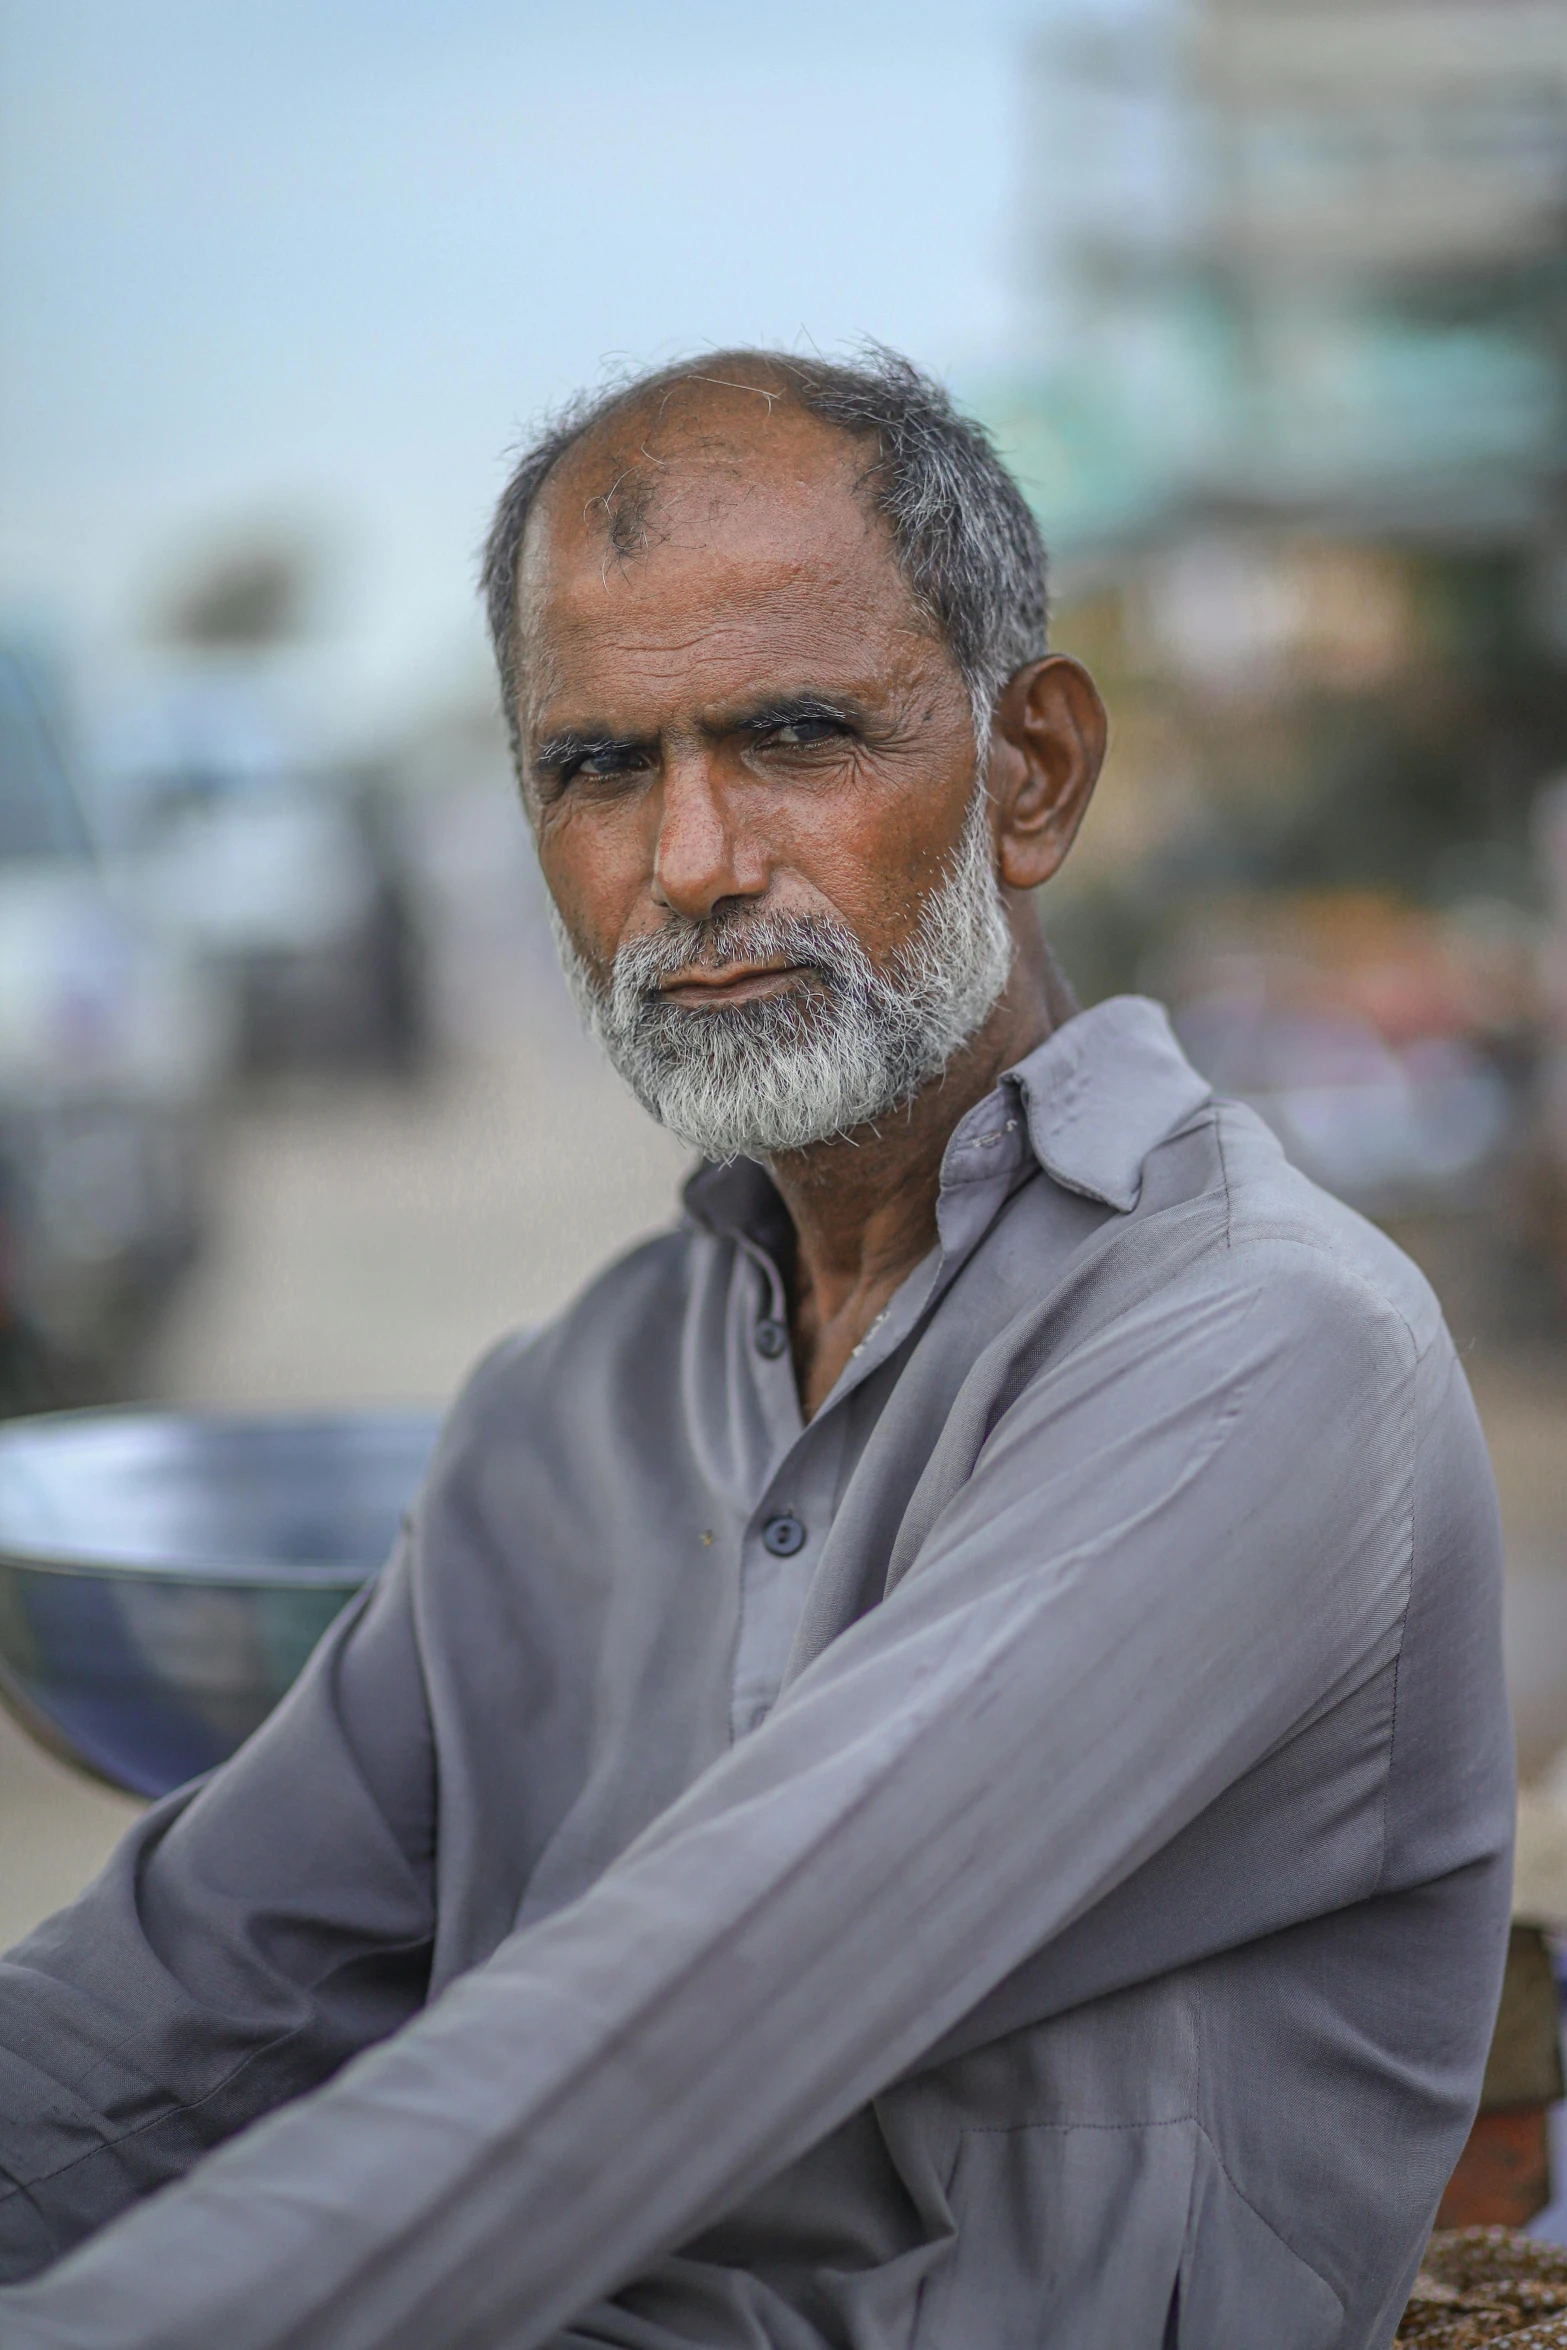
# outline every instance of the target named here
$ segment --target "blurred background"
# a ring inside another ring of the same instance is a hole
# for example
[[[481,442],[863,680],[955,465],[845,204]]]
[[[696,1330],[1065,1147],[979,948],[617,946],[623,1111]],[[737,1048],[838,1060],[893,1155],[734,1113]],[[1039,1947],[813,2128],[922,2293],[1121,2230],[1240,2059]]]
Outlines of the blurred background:
[[[936,368],[992,427],[1035,501],[1055,557],[1058,641],[1095,667],[1113,711],[1110,769],[1048,918],[1084,999],[1133,986],[1164,996],[1204,1071],[1260,1108],[1303,1167],[1394,1231],[1436,1280],[1477,1390],[1504,1491],[1514,1707],[1525,1769],[1549,1777],[1567,1731],[1567,0],[795,0],[788,13],[708,0],[285,0],[220,10],[180,0],[2,0],[0,23],[0,1415],[117,1398],[268,1406],[443,1398],[491,1338],[558,1305],[602,1257],[668,1217],[683,1163],[580,1040],[555,969],[478,623],[473,557],[512,447],[544,408],[605,370],[744,339],[832,351],[869,334]],[[135,1806],[68,1774],[0,1721],[0,1944],[77,1889]]]

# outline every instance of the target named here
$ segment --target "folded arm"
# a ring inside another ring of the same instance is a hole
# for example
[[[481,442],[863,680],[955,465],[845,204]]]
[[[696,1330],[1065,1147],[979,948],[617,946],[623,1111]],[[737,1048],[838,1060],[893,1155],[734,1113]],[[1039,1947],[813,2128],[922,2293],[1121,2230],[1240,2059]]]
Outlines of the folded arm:
[[[766,1724],[709,1771],[577,1903],[512,1938],[415,2022],[0,2305],[6,2350],[426,2350],[493,2343],[524,2350],[719,2214],[907,2069],[1023,1959],[1106,1894],[1311,1712],[1384,1660],[1396,1635],[1409,1561],[1412,1342],[1402,1321],[1347,1281],[1285,1247],[1211,1290],[1169,1293],[1040,1378],[1006,1416],[902,1584],[795,1682]]]

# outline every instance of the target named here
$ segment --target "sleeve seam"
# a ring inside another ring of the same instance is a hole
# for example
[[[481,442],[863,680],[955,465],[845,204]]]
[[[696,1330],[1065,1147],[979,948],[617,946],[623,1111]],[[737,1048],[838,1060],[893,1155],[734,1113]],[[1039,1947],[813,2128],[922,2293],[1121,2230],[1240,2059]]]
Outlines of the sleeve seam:
[[[1422,1342],[1406,1312],[1390,1294],[1359,1267],[1345,1262],[1320,1241],[1302,1230],[1263,1230],[1253,1232],[1230,1244],[1235,1254],[1242,1255],[1248,1247],[1260,1247],[1270,1241],[1295,1247],[1314,1260],[1327,1265],[1342,1280],[1375,1306],[1379,1317],[1397,1324],[1407,1337],[1409,1356],[1407,1375],[1413,1377],[1428,1356],[1441,1328],[1439,1319],[1429,1338]]]
[[[1213,1126],[1221,1180],[1224,1192],[1224,1245],[1227,1251],[1232,1248],[1233,1190],[1225,1151],[1223,1111],[1215,1104]]]
[[[24,2181],[11,2177],[0,2196],[0,2202],[57,2182],[85,2164],[114,2152],[180,2116],[195,2114],[233,2085],[248,2069],[265,2056],[280,2054],[301,2037],[303,2026],[250,2051],[199,2098],[168,2104],[142,2122],[107,2137],[68,2161]]]

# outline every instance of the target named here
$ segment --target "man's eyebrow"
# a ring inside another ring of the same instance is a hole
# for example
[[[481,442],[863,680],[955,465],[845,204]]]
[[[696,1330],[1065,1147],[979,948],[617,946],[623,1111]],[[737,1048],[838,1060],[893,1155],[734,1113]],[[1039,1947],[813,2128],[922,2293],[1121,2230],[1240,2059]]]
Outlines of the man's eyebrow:
[[[715,734],[738,731],[760,734],[778,727],[814,720],[854,727],[864,724],[864,711],[852,697],[837,697],[810,690],[773,696],[715,720],[704,731]]]
[[[758,735],[786,725],[815,720],[847,727],[863,727],[866,714],[854,696],[833,696],[812,689],[775,695],[713,715],[700,729],[712,741],[737,732]],[[559,772],[591,757],[647,751],[655,747],[657,737],[568,728],[543,735],[529,749],[529,762],[538,771]]]
[[[614,735],[606,732],[565,729],[542,737],[529,747],[529,762],[535,768],[556,771],[591,757],[647,749],[652,738]]]

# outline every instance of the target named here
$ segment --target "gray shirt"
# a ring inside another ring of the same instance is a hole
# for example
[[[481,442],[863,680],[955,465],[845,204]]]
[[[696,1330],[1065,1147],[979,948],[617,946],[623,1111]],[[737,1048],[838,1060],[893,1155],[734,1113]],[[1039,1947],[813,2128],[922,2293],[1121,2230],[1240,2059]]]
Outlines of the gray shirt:
[[[864,2350],[1356,2349],[1386,2343],[1477,2096],[1507,1934],[1513,1760],[1499,1664],[1499,1548],[1492,1485],[1467,1387],[1425,1283],[1390,1243],[1293,1172],[1250,1112],[1212,1100],[1151,1003],[1124,998],[1074,1018],[961,1121],[944,1157],[937,1249],[904,1286],[808,1426],[781,1338],[786,1222],[766,1175],[744,1164],[695,1176],[682,1225],[615,1263],[555,1324],[490,1356],[454,1410],[404,1542],[372,1593],[338,1622],[289,1699],[228,1767],[152,1811],[92,1888],[0,1968],[0,2247],[3,2350],[524,2350],[529,2344]]]

